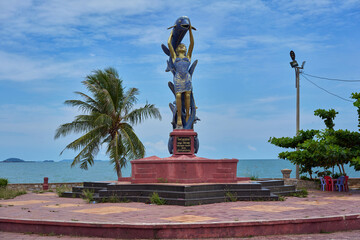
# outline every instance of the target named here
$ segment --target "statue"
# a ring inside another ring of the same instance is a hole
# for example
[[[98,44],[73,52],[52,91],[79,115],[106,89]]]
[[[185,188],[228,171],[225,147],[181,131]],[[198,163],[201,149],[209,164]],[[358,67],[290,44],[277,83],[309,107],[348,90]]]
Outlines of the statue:
[[[198,61],[196,59],[191,66],[191,60],[194,43],[192,30],[197,30],[191,25],[189,17],[184,16],[177,19],[174,26],[167,28],[172,29],[168,41],[168,48],[162,43],[162,48],[165,54],[169,56],[169,60],[167,62],[166,72],[172,72],[173,76],[173,82],[169,82],[168,84],[175,97],[175,102],[168,104],[173,114],[173,118],[172,123],[173,129],[192,129],[197,120],[201,120],[196,117],[196,109],[192,85],[192,76]],[[181,43],[182,40],[188,31],[189,32],[190,42],[189,47],[187,52],[185,44]],[[172,143],[173,141],[170,137],[169,144],[169,150],[172,154]],[[195,148],[197,153],[198,145],[198,141],[196,138]]]

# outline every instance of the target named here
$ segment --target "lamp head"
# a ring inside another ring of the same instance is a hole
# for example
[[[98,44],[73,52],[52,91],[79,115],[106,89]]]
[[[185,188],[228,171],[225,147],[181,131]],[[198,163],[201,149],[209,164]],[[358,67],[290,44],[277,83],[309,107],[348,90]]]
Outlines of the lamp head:
[[[292,60],[294,61],[290,62],[291,67],[294,68],[299,66],[296,60]]]
[[[290,52],[290,56],[293,61],[295,61],[295,55],[294,51],[291,50]]]

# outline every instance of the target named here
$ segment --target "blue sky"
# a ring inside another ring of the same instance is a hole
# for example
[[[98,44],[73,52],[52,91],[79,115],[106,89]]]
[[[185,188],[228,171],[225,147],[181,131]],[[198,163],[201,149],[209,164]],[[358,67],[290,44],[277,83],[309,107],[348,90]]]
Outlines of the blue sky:
[[[200,121],[194,126],[200,141],[199,156],[211,158],[234,158],[243,159],[276,158],[281,149],[268,143],[269,136],[293,136],[296,131],[295,119],[296,93],[293,70],[290,66],[289,51],[294,49],[298,62],[306,61],[304,73],[335,78],[350,79],[360,79],[359,57],[360,53],[360,0],[339,1],[311,0],[291,1],[151,1],[143,0],[121,1],[60,1],[0,0],[0,160],[12,157],[19,157],[26,160],[65,159],[72,158],[76,153],[67,151],[58,156],[66,144],[74,139],[76,135],[54,140],[55,129],[62,123],[70,122],[79,112],[62,104],[65,100],[78,98],[73,91],[86,91],[81,82],[91,71],[111,66],[117,69],[126,86],[140,88],[139,104],[153,103],[161,110],[163,121],[150,120],[134,128],[145,145],[149,156],[166,157],[168,136],[172,129],[168,103],[175,100],[166,83],[172,80],[172,74],[165,72],[167,56],[162,52],[160,45],[166,42],[170,33],[168,29],[179,16],[187,15],[198,30],[194,32],[195,44],[192,58],[200,60],[193,76],[193,85]],[[323,128],[323,122],[312,114],[314,110],[320,108],[334,108],[340,112],[335,122],[337,128],[356,130],[357,122],[356,110],[351,103],[335,97],[323,91],[301,78],[301,96],[300,125],[302,129]],[[344,98],[348,98],[352,92],[359,91],[360,83],[334,82],[309,78],[321,87]],[[102,150],[96,159],[108,159]]]

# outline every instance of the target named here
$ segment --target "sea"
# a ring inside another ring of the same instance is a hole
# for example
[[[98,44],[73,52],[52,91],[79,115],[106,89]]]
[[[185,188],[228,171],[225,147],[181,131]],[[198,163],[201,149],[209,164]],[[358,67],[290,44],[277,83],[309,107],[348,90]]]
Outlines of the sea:
[[[38,162],[18,162],[14,163],[4,162],[0,162],[0,178],[7,178],[10,183],[42,183],[45,176],[49,178],[49,183],[75,182],[94,181],[112,181],[117,180],[117,176],[112,165],[107,161],[96,161],[93,166],[90,166],[88,170],[82,170],[79,166],[71,167],[71,162],[67,161],[53,162]],[[295,171],[296,167],[287,160],[277,159],[243,159],[238,162],[237,173],[238,177],[274,178],[281,178],[282,176],[281,169],[292,169],[291,177],[295,179]],[[360,178],[360,171],[355,171],[353,167],[345,166],[345,171],[350,178]],[[128,178],[131,174],[131,163],[127,167],[122,169],[123,176]],[[337,168],[335,168],[336,173]]]

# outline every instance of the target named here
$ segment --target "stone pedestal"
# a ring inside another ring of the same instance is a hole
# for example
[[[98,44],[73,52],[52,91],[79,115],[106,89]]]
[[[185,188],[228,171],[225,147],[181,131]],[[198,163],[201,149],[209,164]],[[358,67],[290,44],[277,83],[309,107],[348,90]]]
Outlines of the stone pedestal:
[[[179,130],[175,129],[170,135],[173,139],[173,154],[171,157],[161,158],[154,156],[146,158],[133,160],[131,161],[132,167],[131,183],[236,183],[238,179],[236,176],[238,159],[209,159],[195,156],[194,152],[195,148],[197,133],[192,130]]]
[[[186,129],[178,130],[180,129],[175,129],[174,131],[170,133],[170,137],[173,137],[173,156],[180,155],[194,155],[195,147],[195,137],[197,137],[197,133],[190,129],[191,130],[184,130]]]
[[[286,179],[290,178],[290,173],[293,171],[290,169],[282,169],[281,171],[283,175],[283,178]]]

